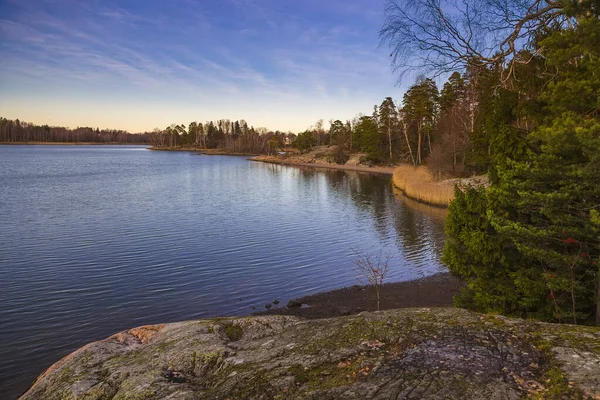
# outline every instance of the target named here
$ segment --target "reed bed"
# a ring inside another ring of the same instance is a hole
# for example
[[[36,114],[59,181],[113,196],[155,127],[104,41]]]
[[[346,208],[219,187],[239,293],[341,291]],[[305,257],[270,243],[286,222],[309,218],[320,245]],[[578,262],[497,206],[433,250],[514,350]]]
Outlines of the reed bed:
[[[403,165],[396,168],[393,175],[393,183],[398,189],[402,190],[407,197],[426,203],[438,206],[447,207],[454,198],[454,182],[450,181],[435,181],[433,176],[427,167],[423,166],[415,167],[408,165]]]

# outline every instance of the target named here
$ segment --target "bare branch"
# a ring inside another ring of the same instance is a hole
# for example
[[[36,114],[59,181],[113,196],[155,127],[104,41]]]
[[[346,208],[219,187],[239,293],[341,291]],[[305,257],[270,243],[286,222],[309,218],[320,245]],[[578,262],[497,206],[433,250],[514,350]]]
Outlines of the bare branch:
[[[400,80],[407,73],[421,73],[438,75],[465,67],[474,62],[484,66],[519,62],[515,55],[530,44],[543,29],[572,22],[562,14],[564,3],[554,0],[388,0],[385,7],[385,18],[380,34],[380,46],[386,45],[390,47],[393,70],[399,73]],[[515,69],[509,68],[510,74]]]

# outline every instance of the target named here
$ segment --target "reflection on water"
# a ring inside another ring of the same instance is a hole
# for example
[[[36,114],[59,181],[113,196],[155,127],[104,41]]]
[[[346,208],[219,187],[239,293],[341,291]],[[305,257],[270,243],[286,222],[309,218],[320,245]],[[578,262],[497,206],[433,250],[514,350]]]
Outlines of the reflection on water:
[[[402,206],[397,209],[401,214],[395,218],[395,225],[397,233],[398,244],[403,247],[407,259],[421,258],[421,262],[426,261],[420,257],[425,255],[428,262],[435,263],[440,259],[445,242],[445,235],[443,229],[444,224],[447,213],[447,209],[431,206],[411,199],[407,197],[398,189],[394,187],[393,192],[395,196],[401,202]],[[426,248],[432,251],[423,251]]]
[[[204,156],[182,153],[141,151],[139,147],[85,146],[0,146],[0,241],[2,248],[0,255],[0,398],[13,398],[23,391],[36,375],[63,356],[90,341],[101,339],[131,326],[223,315],[246,315],[277,298],[281,301],[356,283],[353,267],[353,247],[367,253],[383,252],[392,256],[389,281],[409,280],[444,270],[438,259],[443,245],[443,210],[427,207],[394,195],[389,177],[355,172],[294,167],[251,162],[242,157]]]

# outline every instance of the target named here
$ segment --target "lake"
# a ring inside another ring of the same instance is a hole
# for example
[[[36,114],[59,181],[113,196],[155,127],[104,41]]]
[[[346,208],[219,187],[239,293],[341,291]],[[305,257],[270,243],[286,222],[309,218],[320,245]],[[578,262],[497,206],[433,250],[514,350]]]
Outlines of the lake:
[[[380,251],[392,257],[388,282],[410,280],[446,270],[438,259],[444,242],[443,223],[445,211],[411,202],[394,193],[388,176],[351,172],[284,166],[247,161],[244,157],[198,155],[184,152],[157,152],[134,146],[13,146],[0,146],[0,366],[0,399],[14,398],[26,390],[35,377],[60,358],[90,341],[102,339],[119,331],[141,325],[217,316],[247,315],[278,298],[283,306],[289,299],[358,283],[353,267],[353,249],[375,255]]]

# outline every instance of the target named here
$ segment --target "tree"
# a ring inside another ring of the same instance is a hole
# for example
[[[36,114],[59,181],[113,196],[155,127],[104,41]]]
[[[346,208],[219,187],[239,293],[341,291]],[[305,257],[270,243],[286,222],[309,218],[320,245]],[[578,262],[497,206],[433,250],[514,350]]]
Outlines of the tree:
[[[348,136],[347,127],[340,120],[336,120],[331,123],[329,132],[330,144],[336,146],[334,157],[334,161],[339,164],[345,163],[348,159],[346,152],[346,143]]]
[[[391,49],[392,64],[401,77],[408,72],[419,72],[440,74],[462,69],[475,62],[480,65],[491,66],[508,61],[511,66],[505,70],[505,79],[511,76],[515,63],[528,61],[514,58],[515,53],[537,39],[548,28],[559,26],[567,26],[573,20],[563,11],[575,2],[558,0],[494,0],[490,1],[472,0],[465,0],[459,3],[440,0],[387,0],[384,12],[384,22],[379,34],[381,45],[388,45]],[[593,1],[584,0],[578,3],[593,3]]]
[[[328,139],[326,135],[325,131],[323,127],[323,119],[319,119],[315,124],[313,131],[315,135],[316,143],[317,147],[325,143],[328,143]]]
[[[597,183],[600,169],[600,74],[600,22],[598,15],[584,9],[575,10],[573,16],[577,18],[577,25],[567,29],[556,29],[540,39],[539,46],[543,48],[546,67],[556,71],[555,77],[547,83],[540,97],[545,103],[539,124],[528,137],[528,151],[526,157],[509,160],[497,166],[497,184],[490,189],[490,200],[494,205],[489,218],[499,232],[513,241],[521,253],[530,259],[536,270],[530,280],[519,279],[523,293],[522,301],[528,305],[535,306],[545,318],[576,323],[594,321],[600,325],[600,271],[597,266],[600,262],[600,230],[594,216],[600,208],[600,188]]]
[[[597,183],[600,172],[600,122],[594,119],[586,120],[570,113],[554,120],[551,126],[541,128],[532,133],[530,140],[535,146],[524,161],[512,161],[500,167],[498,183],[491,187],[489,196],[492,206],[489,212],[489,219],[493,226],[502,236],[509,238],[522,255],[527,258],[529,267],[516,270],[512,277],[521,294],[519,302],[523,308],[534,310],[539,318],[577,323],[594,317],[596,305],[600,298],[596,293],[596,277],[600,255],[600,228],[593,220],[593,211],[600,208],[600,189]]]
[[[378,162],[382,161],[381,147],[381,143],[378,126],[374,118],[369,116],[361,116],[355,128],[354,136],[360,151],[365,152],[369,161]]]
[[[469,187],[463,190],[455,188],[455,198],[450,205],[445,227],[447,238],[443,253],[442,260],[453,274],[462,278],[467,282],[467,286],[455,300],[455,305],[483,312],[496,312],[504,314],[519,314],[519,297],[511,275],[513,266],[519,263],[521,256],[510,241],[498,234],[487,217],[489,205],[485,189]]]
[[[282,139],[280,135],[275,134],[270,137],[267,143],[268,152],[269,154],[273,154],[278,151],[278,150],[283,149],[284,144]]]
[[[378,255],[373,261],[372,256],[357,250],[353,250],[355,255],[355,272],[360,283],[364,285],[369,284],[374,287],[376,294],[377,311],[380,311],[381,295],[381,287],[385,278],[388,274],[389,270],[389,264],[390,256],[386,255],[384,258],[381,252]]]
[[[397,108],[391,97],[387,97],[380,106],[378,111],[380,124],[380,131],[383,136],[386,137],[387,145],[386,152],[388,156],[388,161],[392,161],[394,157],[393,154],[393,144],[396,133],[399,129],[399,121]]]
[[[303,153],[307,150],[312,149],[316,144],[316,140],[314,135],[312,131],[308,130],[299,134],[298,134],[292,145],[301,153]]]
[[[600,217],[600,188],[597,182],[600,175],[600,74],[600,11],[593,2],[579,2],[563,8],[565,18],[572,22],[567,26],[557,24],[537,37],[529,54],[518,53],[514,55],[531,61],[527,64],[508,65],[496,75],[498,84],[485,104],[485,129],[490,140],[490,188],[479,197],[486,208],[475,209],[459,193],[450,210],[448,220],[449,243],[443,257],[453,272],[466,278],[470,292],[471,306],[485,311],[496,310],[501,303],[503,312],[534,316],[546,320],[576,323],[600,323]],[[514,76],[500,86],[501,76]],[[478,242],[467,239],[478,236]]]
[[[90,127],[78,127],[75,129],[71,129],[63,127],[51,127],[47,125],[38,125],[18,120],[11,120],[0,117],[0,142],[79,142],[102,143],[112,142],[123,143],[138,143],[143,144],[150,143],[152,139],[151,133],[135,134],[129,133],[125,131],[110,129],[94,129]]]
[[[464,166],[468,149],[470,144],[469,135],[471,133],[470,120],[470,104],[468,103],[466,82],[460,73],[454,72],[444,85],[440,95],[440,116],[437,122],[436,130],[440,139],[437,146],[434,147],[429,157],[428,162],[432,168],[438,172],[445,172],[447,163],[451,163],[451,171],[454,176],[458,173],[459,156],[463,168]]]
[[[412,86],[405,94],[403,100],[403,109],[404,117],[412,125],[416,126],[417,139],[416,164],[422,164],[423,158],[423,145],[424,135],[426,135],[428,142],[429,151],[431,151],[431,134],[438,111],[438,98],[439,96],[436,84],[433,80],[427,78]]]

